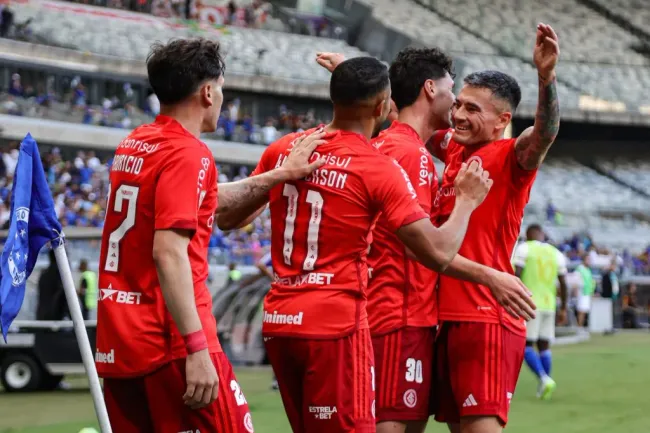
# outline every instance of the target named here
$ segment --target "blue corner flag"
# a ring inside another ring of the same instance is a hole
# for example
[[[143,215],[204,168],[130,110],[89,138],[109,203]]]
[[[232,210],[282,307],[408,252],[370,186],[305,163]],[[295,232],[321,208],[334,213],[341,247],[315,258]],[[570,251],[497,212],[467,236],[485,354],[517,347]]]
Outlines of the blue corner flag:
[[[63,241],[62,228],[56,216],[53,199],[47,183],[36,141],[28,134],[21,143],[19,157],[14,175],[11,202],[11,217],[8,235],[0,261],[2,278],[0,282],[0,326],[6,343],[8,329],[20,310],[24,298],[26,281],[33,270],[40,250],[47,242],[56,241],[56,245]]]

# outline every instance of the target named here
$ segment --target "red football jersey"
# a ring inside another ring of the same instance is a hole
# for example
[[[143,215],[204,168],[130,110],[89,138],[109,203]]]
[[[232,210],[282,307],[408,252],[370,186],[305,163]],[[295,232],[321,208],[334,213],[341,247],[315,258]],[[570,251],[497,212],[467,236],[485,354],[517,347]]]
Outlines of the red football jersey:
[[[326,164],[304,179],[279,185],[270,191],[270,206],[272,229],[272,257],[275,280],[265,300],[263,330],[266,336],[292,336],[314,338],[335,338],[368,327],[365,294],[368,278],[367,255],[371,231],[381,211],[385,214],[386,227],[392,231],[427,216],[417,202],[417,196],[406,174],[395,161],[381,154],[362,135],[343,131],[337,131],[326,136],[327,142],[319,146],[312,158],[326,158]],[[265,172],[281,165],[287,156],[297,134],[292,134],[277,141],[266,150],[253,174]]]
[[[440,190],[436,200],[440,202],[439,217],[440,224],[446,221],[453,209],[455,202],[454,180],[463,162],[470,163],[475,160],[489,173],[494,183],[485,200],[472,214],[467,232],[459,253],[468,259],[503,272],[513,273],[511,258],[520,230],[524,212],[537,171],[521,169],[517,161],[515,151],[515,139],[505,139],[492,142],[470,153],[467,149],[453,141],[453,131],[439,131],[433,139],[434,152],[446,165]],[[439,287],[439,321],[456,321],[502,323],[514,331],[525,334],[525,324],[523,319],[516,320],[499,305],[488,287],[481,285],[441,275]]]
[[[368,264],[370,271],[368,289],[368,313],[370,329],[373,336],[385,334],[405,326],[428,327],[437,325],[435,290],[437,273],[427,268],[416,260],[407,256],[406,248],[381,215],[373,232],[373,239],[368,258]],[[408,175],[418,197],[418,201],[424,211],[431,216],[434,211],[432,204],[438,189],[438,179],[432,158],[415,130],[406,124],[395,121],[373,141],[373,145],[382,153],[395,159]]]
[[[194,286],[185,289],[193,290],[198,310],[211,352],[221,351],[216,332],[216,323],[212,313],[212,298],[205,284],[208,273],[207,250],[217,204],[217,175],[213,157],[206,145],[196,138],[170,117],[158,116],[154,123],[139,127],[118,145],[110,172],[110,189],[102,240],[99,268],[100,301],[98,307],[97,345],[96,362],[99,374],[103,377],[131,377],[145,374],[172,360],[186,356],[183,340],[167,308],[162,294],[152,253],[154,232],[163,229],[187,229],[193,232],[188,250],[193,276]]]

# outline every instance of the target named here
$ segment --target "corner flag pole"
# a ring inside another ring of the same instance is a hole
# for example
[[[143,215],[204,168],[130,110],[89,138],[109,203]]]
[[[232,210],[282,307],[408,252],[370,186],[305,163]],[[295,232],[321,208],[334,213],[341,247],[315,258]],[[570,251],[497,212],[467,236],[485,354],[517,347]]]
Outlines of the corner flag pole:
[[[69,263],[65,249],[64,242],[60,242],[59,246],[53,248],[58,267],[61,277],[70,313],[71,314],[75,333],[81,354],[83,363],[89,380],[90,388],[96,413],[102,433],[112,433],[107,411],[89,340],[86,330],[84,321]]]

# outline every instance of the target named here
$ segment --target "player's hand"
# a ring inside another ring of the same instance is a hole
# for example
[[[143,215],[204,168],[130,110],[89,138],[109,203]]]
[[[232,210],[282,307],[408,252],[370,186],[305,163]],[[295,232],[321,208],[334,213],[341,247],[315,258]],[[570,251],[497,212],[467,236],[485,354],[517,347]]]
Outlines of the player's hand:
[[[184,403],[194,409],[198,409],[207,406],[216,400],[218,396],[219,380],[215,366],[207,349],[205,349],[186,356],[186,378],[187,386],[186,391],[183,397]]]
[[[510,314],[516,318],[522,318],[529,320],[535,317],[535,311],[536,307],[532,299],[532,294],[518,277],[505,272],[495,271],[490,279],[489,287],[496,299],[506,310]]]
[[[558,310],[558,315],[557,313],[558,319],[558,325],[562,326],[566,325],[567,321],[567,312],[565,307],[564,309],[562,309]]]
[[[338,53],[326,52],[318,52],[316,58],[316,60],[319,65],[326,69],[331,73],[341,63],[346,60],[343,54]]]
[[[539,76],[545,82],[549,82],[555,78],[555,68],[559,57],[560,51],[558,37],[554,30],[548,25],[540,23],[537,27],[536,41],[534,51],[533,59],[538,71]]]
[[[286,180],[296,180],[301,179],[310,174],[316,169],[322,166],[325,161],[321,159],[311,162],[310,161],[312,154],[318,145],[325,143],[327,141],[322,139],[325,135],[324,129],[319,129],[309,134],[305,134],[298,138],[293,142],[293,146],[289,155],[281,168],[285,174]]]
[[[489,178],[489,172],[482,169],[477,161],[472,161],[470,165],[463,163],[454,181],[455,191],[457,199],[461,199],[469,201],[472,205],[474,209],[482,203],[493,184],[493,180]]]

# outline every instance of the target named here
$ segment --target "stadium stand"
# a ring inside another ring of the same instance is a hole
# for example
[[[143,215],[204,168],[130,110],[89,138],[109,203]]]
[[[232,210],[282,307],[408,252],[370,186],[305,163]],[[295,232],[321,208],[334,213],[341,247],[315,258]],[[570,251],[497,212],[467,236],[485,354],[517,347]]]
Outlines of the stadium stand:
[[[629,184],[634,185],[649,194],[650,194],[650,161],[637,161],[624,158],[618,158],[614,160],[603,160],[601,159],[597,161],[598,165],[611,174]]]
[[[522,87],[523,103],[534,106],[537,99],[537,75],[531,63],[532,38],[531,30],[538,20],[552,22],[563,40],[563,60],[559,68],[558,94],[563,108],[581,108],[585,97],[623,103],[621,110],[635,109],[649,100],[650,73],[648,60],[634,50],[640,39],[577,0],[562,0],[545,5],[509,0],[471,2],[464,0],[451,4],[430,0],[360,0],[372,9],[372,17],[386,27],[428,45],[437,45],[451,52],[458,60],[458,81],[474,70],[493,69],[507,71],[518,79]],[[188,25],[176,19],[118,10],[125,6],[110,1],[111,9],[67,2],[26,0],[12,4],[17,22],[30,20],[29,27],[37,41],[116,59],[142,61],[154,40],[203,35],[219,39],[227,50],[228,74],[273,76],[290,81],[327,83],[329,74],[312,61],[317,50],[341,51],[348,57],[363,55],[362,51],[342,41],[237,26],[210,28],[203,25]],[[598,213],[603,209],[642,210],[650,208],[650,198],[640,192],[650,190],[649,162],[597,161],[603,173],[572,159],[551,157],[542,168],[532,193],[526,221],[545,219],[544,211],[551,201],[562,219],[549,221],[549,229],[556,241],[572,238],[573,233],[588,229],[594,233],[593,240],[600,245],[620,250],[627,248],[643,251],[650,236],[648,223],[627,218],[606,219]],[[101,226],[102,200],[106,169],[111,154],[81,152],[65,149],[61,152],[50,147],[44,157],[53,180],[51,184],[61,217],[66,225]],[[78,100],[79,95],[45,94],[41,91],[30,93],[24,91],[0,95],[0,113],[94,125],[111,126],[125,130],[151,120],[155,110],[125,101],[122,97],[107,97],[105,101]],[[287,132],[309,128],[319,121],[311,112],[288,113],[253,119],[224,105],[218,133],[210,137],[244,143],[267,143]],[[268,214],[244,230],[222,233],[215,228],[210,254],[214,261],[251,263],[268,246]],[[247,176],[249,170],[245,167],[221,165],[220,182]],[[5,198],[11,179],[8,175],[0,192]],[[640,191],[624,186],[615,178],[632,185],[643,185]],[[616,0],[616,4],[634,7],[633,0]],[[13,145],[2,153],[9,164]],[[436,161],[439,176],[445,167]],[[239,7],[246,7],[252,2],[238,2]],[[7,211],[0,208],[0,222]]]
[[[31,0],[13,6],[17,20],[32,19],[33,32],[53,45],[124,59],[141,60],[145,58],[152,42],[178,37],[207,36],[219,39],[227,54],[228,72],[246,75],[266,75],[304,81],[328,81],[329,73],[314,62],[314,54],[317,50],[342,52],[348,57],[363,55],[361,51],[348,45],[345,41],[276,32],[268,30],[231,27],[224,29],[207,28],[203,30],[162,18],[130,12],[50,1],[37,2]]]
[[[650,22],[650,10],[646,1],[642,0],[587,0],[586,4],[594,4],[603,8],[615,16],[619,16],[623,18],[636,28],[641,30],[646,36],[650,36],[650,28],[648,27]]]
[[[499,54],[498,50],[488,42],[468,32],[432,11],[410,0],[361,0],[362,3],[372,7],[372,16],[386,26],[404,34],[427,45],[439,46],[451,52],[486,54],[494,55]]]
[[[497,69],[509,71],[522,85],[524,103],[537,98],[537,80],[531,65],[532,43],[531,30],[538,21],[552,22],[563,41],[562,50],[563,59],[558,68],[560,82],[559,95],[566,106],[585,108],[590,101],[586,98],[581,102],[580,96],[588,96],[611,102],[620,101],[623,105],[613,106],[620,111],[627,109],[637,111],[646,104],[650,95],[645,89],[650,88],[650,61],[632,48],[643,44],[637,37],[575,0],[566,0],[543,3],[508,0],[477,2],[472,1],[444,2],[433,0],[421,0],[417,3],[411,0],[361,0],[373,8],[373,17],[386,26],[425,44],[440,46],[464,60],[469,70],[484,69]]]
[[[460,0],[452,2],[433,0],[423,0],[430,8],[451,21],[456,22],[469,31],[487,38],[496,46],[500,47],[507,52],[528,58],[532,49],[534,40],[530,36],[530,30],[539,22],[553,23],[555,29],[565,42],[562,47],[562,55],[565,60],[580,62],[598,62],[612,64],[648,65],[648,59],[631,48],[636,45],[640,45],[641,41],[635,36],[614,24],[593,10],[575,0],[556,0],[545,2],[510,0]]]
[[[575,161],[568,159],[548,159],[541,167],[531,193],[530,204],[542,207],[550,200],[561,210],[566,212],[570,210],[576,213],[592,213],[604,207],[613,208],[619,207],[629,209],[650,209],[650,199],[639,194],[590,169]]]

